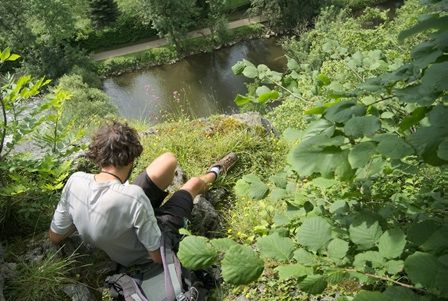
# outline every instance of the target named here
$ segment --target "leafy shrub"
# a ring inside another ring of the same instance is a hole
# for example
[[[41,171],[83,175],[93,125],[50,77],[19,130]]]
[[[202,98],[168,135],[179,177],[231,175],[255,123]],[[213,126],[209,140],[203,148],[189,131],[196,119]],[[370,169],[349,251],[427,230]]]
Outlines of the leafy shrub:
[[[173,47],[167,46],[166,47],[152,48],[143,52],[136,53],[126,56],[114,57],[98,63],[98,73],[103,76],[117,74],[128,71],[131,71],[147,67],[169,63],[177,59],[178,57],[176,50]]]
[[[116,108],[111,105],[107,96],[103,91],[96,88],[91,88],[83,81],[81,76],[77,75],[65,75],[59,79],[59,87],[64,90],[70,93],[71,97],[65,102],[65,114],[64,119],[67,121],[72,120],[76,120],[77,124],[84,128],[86,124],[91,124],[103,119],[108,115],[112,115],[116,113]]]
[[[446,286],[448,241],[443,234],[447,229],[446,221],[447,153],[448,132],[445,125],[448,114],[446,99],[447,87],[443,79],[448,63],[446,37],[446,13],[441,11],[445,1],[438,1],[438,7],[418,23],[400,34],[401,40],[431,29],[426,39],[421,34],[408,43],[419,43],[410,51],[403,51],[402,61],[397,60],[397,52],[362,48],[354,44],[344,49],[341,45],[324,40],[315,41],[325,57],[312,68],[314,76],[307,86],[300,85],[303,66],[292,60],[288,64],[290,71],[285,75],[278,75],[263,67],[256,67],[246,62],[239,64],[234,71],[274,86],[288,99],[307,100],[304,89],[314,85],[311,95],[323,101],[305,111],[311,121],[301,130],[289,129],[284,133],[292,146],[286,160],[288,164],[283,171],[272,176],[267,184],[255,175],[246,175],[236,183],[235,190],[238,194],[253,200],[263,199],[274,204],[283,203],[287,210],[277,212],[253,245],[265,261],[264,267],[268,275],[276,275],[278,281],[291,281],[293,287],[309,294],[320,294],[333,285],[343,288],[346,283],[355,283],[361,290],[352,297],[341,296],[339,300],[395,300],[442,299],[448,297]],[[228,283],[239,284],[254,281],[253,272],[263,268],[256,253],[251,248],[247,257],[253,258],[246,264],[237,263],[236,258],[248,248],[230,241],[220,244],[213,240],[201,240],[205,250],[213,256],[203,253],[192,255],[186,249],[180,258],[195,267],[194,256],[205,262],[210,258],[222,258],[223,277]],[[197,243],[200,238],[191,237],[185,245],[181,243],[181,250]]]
[[[114,24],[113,26],[100,30],[91,31],[87,38],[82,40],[78,41],[80,47],[90,51],[97,51],[110,49],[115,46],[119,46],[150,38],[157,39],[157,32],[153,29],[151,24],[143,23],[141,21],[138,17],[127,14],[122,14]]]
[[[16,80],[14,76],[8,76],[3,79],[1,90],[0,102],[2,114],[2,122],[0,126],[0,204],[1,214],[0,219],[1,235],[7,235],[12,233],[19,234],[16,227],[12,232],[4,231],[7,226],[17,227],[17,222],[11,222],[11,218],[19,222],[21,231],[31,230],[35,221],[29,216],[43,212],[48,212],[48,203],[44,202],[54,200],[53,196],[62,188],[64,179],[68,176],[71,163],[70,155],[80,149],[74,143],[81,137],[82,132],[72,129],[73,121],[65,122],[63,118],[64,104],[69,97],[68,93],[60,89],[53,89],[48,95],[41,97],[40,90],[51,82],[45,79],[33,80],[31,76],[23,75]],[[15,54],[11,54],[9,48],[0,52],[0,63],[17,60],[19,56]],[[29,153],[31,148],[34,153]]]

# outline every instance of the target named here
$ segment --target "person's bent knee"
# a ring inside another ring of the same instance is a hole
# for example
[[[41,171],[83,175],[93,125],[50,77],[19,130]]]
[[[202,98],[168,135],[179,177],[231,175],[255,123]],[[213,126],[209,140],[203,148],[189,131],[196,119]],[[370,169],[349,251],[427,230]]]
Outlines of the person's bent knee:
[[[194,187],[199,189],[203,187],[205,184],[205,182],[199,177],[192,177],[186,182],[184,186],[189,186]]]
[[[171,152],[166,152],[164,153],[160,156],[160,157],[168,162],[175,164],[177,164],[177,159],[175,154]]]
[[[165,168],[172,169],[174,170],[177,166],[177,159],[174,153],[168,152],[166,152],[159,156],[147,166],[146,170],[149,171],[152,166],[158,166],[162,164]]]
[[[194,197],[198,194],[203,191],[206,184],[200,177],[191,177],[181,188],[182,190],[186,190],[187,191]]]

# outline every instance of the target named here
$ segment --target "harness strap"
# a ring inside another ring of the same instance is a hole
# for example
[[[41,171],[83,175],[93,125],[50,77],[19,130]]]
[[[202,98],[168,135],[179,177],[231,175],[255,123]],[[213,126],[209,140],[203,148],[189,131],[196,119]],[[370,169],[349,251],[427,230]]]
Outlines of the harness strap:
[[[116,282],[121,288],[121,292],[123,296],[126,301],[148,301],[148,300],[134,279],[128,275],[124,274],[118,274],[109,277],[106,279],[107,283],[114,285]]]

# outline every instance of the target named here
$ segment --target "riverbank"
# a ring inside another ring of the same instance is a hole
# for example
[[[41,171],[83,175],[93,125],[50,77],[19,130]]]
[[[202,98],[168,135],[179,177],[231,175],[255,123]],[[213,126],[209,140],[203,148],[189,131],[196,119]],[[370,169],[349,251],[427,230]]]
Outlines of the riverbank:
[[[178,51],[174,46],[168,45],[157,47],[121,56],[111,58],[97,62],[98,69],[98,73],[101,77],[114,76],[120,75],[124,73],[148,68],[161,65],[174,63],[188,56],[201,53],[211,52],[218,49],[231,46],[241,41],[246,40],[263,37],[269,37],[267,30],[261,23],[255,23],[233,28],[228,30],[227,34],[219,39],[214,38],[209,35],[200,35],[185,39],[182,51]]]

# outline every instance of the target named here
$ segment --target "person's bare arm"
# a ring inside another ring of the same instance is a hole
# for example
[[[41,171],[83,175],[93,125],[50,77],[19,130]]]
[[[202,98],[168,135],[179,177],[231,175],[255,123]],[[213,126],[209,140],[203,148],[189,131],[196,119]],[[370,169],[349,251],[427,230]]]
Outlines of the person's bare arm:
[[[149,251],[149,255],[152,260],[157,263],[162,263],[162,257],[161,259],[160,249],[158,249],[154,251]]]
[[[58,244],[64,240],[66,238],[76,231],[76,228],[73,224],[64,235],[60,234],[59,234],[52,231],[51,228],[49,229],[48,234],[50,241],[54,244]]]

